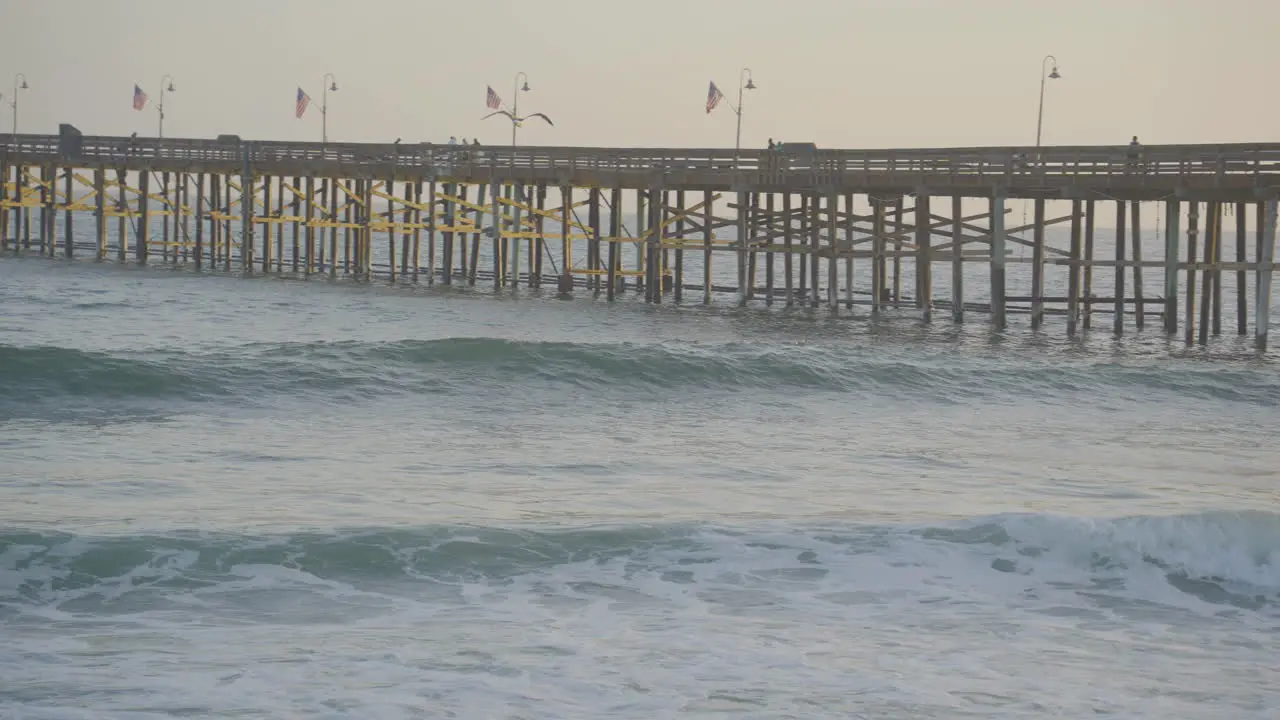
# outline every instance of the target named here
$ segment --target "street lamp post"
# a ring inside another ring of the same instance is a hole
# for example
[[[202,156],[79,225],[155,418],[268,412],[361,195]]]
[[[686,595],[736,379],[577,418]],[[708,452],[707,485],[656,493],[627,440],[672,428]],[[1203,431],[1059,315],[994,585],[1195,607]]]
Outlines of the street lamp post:
[[[173,79],[171,75],[165,74],[162,78],[160,85],[159,95],[157,107],[159,117],[158,138],[163,138],[164,110],[164,95],[166,91],[173,93],[176,89],[173,83]]]
[[[740,151],[741,130],[744,90],[752,90],[756,89],[752,79],[752,74],[750,68],[743,68],[740,72],[740,82],[738,99],[738,103],[734,113],[737,115],[737,129],[735,145],[735,153]],[[745,84],[741,81],[744,73],[747,79]]]
[[[527,81],[527,74],[522,71],[517,73],[513,81],[512,112],[513,119],[512,128],[512,143],[513,149],[516,145],[516,138],[519,121],[514,118],[519,118],[518,107],[519,92],[529,92],[530,88]],[[523,85],[520,84],[523,77]]]
[[[19,91],[29,89],[26,77],[23,73],[17,73],[14,77],[14,85],[11,105],[12,105],[12,132],[16,137],[18,126]],[[21,78],[21,84],[18,83]]]
[[[1061,77],[1058,71],[1057,60],[1053,55],[1046,55],[1042,62],[1041,78],[1036,138],[1036,147],[1041,146],[1041,135],[1043,115],[1045,84],[1046,79],[1057,79]],[[1052,60],[1052,71],[1046,74],[1045,69],[1045,64]]]
[[[322,79],[322,103],[321,107],[322,117],[322,143],[327,143],[327,92],[331,90],[336,92],[338,89],[335,76],[331,73],[326,73]]]

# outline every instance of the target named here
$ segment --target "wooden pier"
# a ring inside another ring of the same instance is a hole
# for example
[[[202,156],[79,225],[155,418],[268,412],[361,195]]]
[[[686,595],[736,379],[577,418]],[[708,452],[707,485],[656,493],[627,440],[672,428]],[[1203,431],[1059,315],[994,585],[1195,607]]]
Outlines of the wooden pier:
[[[1240,335],[1249,333],[1249,301],[1256,346],[1266,349],[1280,190],[1280,144],[863,150],[702,150],[321,143],[85,136],[65,125],[60,135],[10,135],[0,148],[0,252],[140,263],[185,263],[201,269],[491,287],[496,291],[543,287],[607,298],[633,292],[648,302],[797,306],[915,312],[928,321],[943,312],[956,321],[981,311],[1000,329],[1012,315],[1028,315],[1033,331],[1062,316],[1068,335],[1092,328],[1106,315],[1115,334],[1155,326],[1201,344],[1222,331],[1224,276],[1237,297],[1228,310]],[[79,213],[92,232],[74,232]]]

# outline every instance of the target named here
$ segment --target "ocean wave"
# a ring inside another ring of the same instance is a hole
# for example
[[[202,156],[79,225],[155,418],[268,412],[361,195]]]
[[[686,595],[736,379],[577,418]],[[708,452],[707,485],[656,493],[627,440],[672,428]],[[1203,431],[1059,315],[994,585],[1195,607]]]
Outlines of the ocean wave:
[[[57,604],[89,594],[107,598],[148,590],[185,594],[251,577],[261,588],[286,583],[339,583],[355,588],[404,584],[501,584],[576,568],[575,582],[591,581],[598,573],[627,578],[646,575],[688,583],[720,581],[729,574],[766,582],[821,581],[830,590],[845,592],[882,588],[886,577],[904,566],[928,568],[950,581],[966,572],[974,585],[990,584],[993,578],[1022,577],[1021,582],[1095,589],[1105,580],[1155,595],[1143,598],[1157,603],[1168,593],[1248,609],[1280,607],[1280,513],[1220,513],[1087,519],[1042,515],[1001,516],[932,526],[863,525],[731,528],[694,525],[658,525],[548,530],[442,526],[410,529],[372,529],[268,535],[176,533],[100,537],[65,533],[0,531],[0,603]],[[1145,586],[1156,577],[1162,588]]]
[[[497,385],[573,387],[603,392],[614,387],[635,396],[647,393],[666,396],[674,390],[863,392],[908,400],[955,403],[983,397],[1076,397],[1080,392],[1101,391],[1112,399],[1142,399],[1166,393],[1185,399],[1211,399],[1271,406],[1280,405],[1280,376],[1261,367],[1190,362],[1132,365],[1110,362],[1056,362],[1046,358],[997,361],[955,353],[885,354],[875,347],[820,344],[651,344],[548,342],[481,338],[451,338],[384,342],[269,343],[212,351],[93,352],[64,348],[0,346],[0,402],[23,403],[50,397],[214,399],[225,396],[255,397],[265,394],[319,395],[337,399],[406,392],[468,394]]]

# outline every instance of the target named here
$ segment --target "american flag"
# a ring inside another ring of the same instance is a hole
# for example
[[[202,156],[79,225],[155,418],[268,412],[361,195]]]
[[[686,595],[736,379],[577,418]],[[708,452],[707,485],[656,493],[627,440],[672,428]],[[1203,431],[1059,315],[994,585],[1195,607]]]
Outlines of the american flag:
[[[723,95],[712,80],[710,83],[706,105],[706,112],[709,114],[719,103],[723,99]]]
[[[489,109],[493,109],[495,110],[499,108],[502,102],[500,98],[490,86],[487,86],[487,93],[486,104]]]
[[[296,109],[296,118],[301,119],[307,109],[311,99],[302,89],[300,86],[297,90]]]
[[[143,109],[148,99],[146,95],[137,84],[135,84],[133,96],[133,109],[139,111]]]

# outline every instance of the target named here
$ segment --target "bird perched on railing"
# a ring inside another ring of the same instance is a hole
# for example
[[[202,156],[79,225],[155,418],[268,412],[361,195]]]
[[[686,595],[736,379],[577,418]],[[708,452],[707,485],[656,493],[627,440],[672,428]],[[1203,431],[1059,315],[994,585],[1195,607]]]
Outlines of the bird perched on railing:
[[[522,126],[523,121],[536,117],[545,120],[549,125],[554,126],[554,124],[550,118],[542,113],[532,113],[528,115],[520,117],[514,116],[511,112],[504,110],[498,110],[483,117],[482,119],[487,119],[496,115],[503,115],[507,117],[517,126]]]

